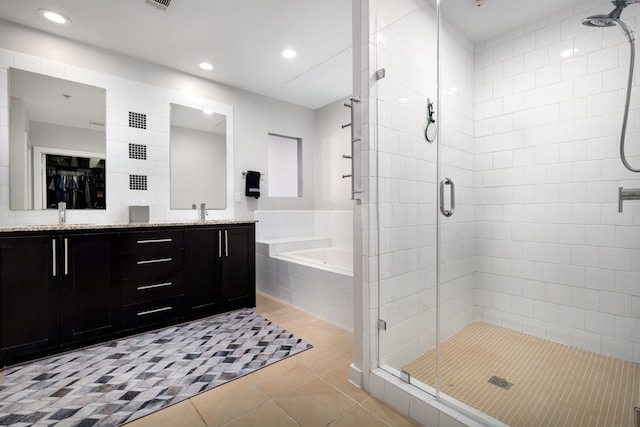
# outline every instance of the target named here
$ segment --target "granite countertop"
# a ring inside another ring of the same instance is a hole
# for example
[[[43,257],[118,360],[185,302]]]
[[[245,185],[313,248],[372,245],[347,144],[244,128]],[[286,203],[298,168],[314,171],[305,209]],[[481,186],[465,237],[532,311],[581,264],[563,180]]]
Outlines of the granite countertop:
[[[205,221],[193,221],[171,222],[137,223],[111,224],[45,224],[23,225],[0,227],[0,233],[16,232],[21,231],[43,231],[99,230],[141,228],[176,227],[203,226],[220,225],[249,224],[256,223],[256,220],[209,220]]]

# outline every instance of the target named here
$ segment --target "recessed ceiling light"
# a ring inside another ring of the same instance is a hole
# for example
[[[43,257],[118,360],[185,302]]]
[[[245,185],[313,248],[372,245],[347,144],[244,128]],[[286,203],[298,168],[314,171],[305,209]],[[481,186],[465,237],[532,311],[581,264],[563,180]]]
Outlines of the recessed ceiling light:
[[[203,111],[204,114],[208,115],[212,115],[214,112],[212,108],[204,108]]]
[[[46,9],[40,9],[39,14],[48,20],[55,23],[60,24],[66,25],[71,23],[71,20],[67,17],[58,12]]]
[[[296,51],[292,49],[286,49],[281,52],[281,54],[282,56],[287,59],[292,59],[296,57],[297,55]]]
[[[207,62],[201,62],[199,65],[199,66],[202,70],[209,71],[213,70],[214,66],[211,63]]]

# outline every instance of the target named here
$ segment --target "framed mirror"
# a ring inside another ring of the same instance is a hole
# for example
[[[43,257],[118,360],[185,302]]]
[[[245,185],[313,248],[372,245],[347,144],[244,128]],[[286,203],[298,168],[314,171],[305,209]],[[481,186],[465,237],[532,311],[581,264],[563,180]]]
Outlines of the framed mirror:
[[[68,209],[106,209],[106,134],[105,130],[106,108],[105,89],[17,69],[9,68],[9,128],[10,206],[11,210],[56,209],[58,202],[65,201]]]
[[[204,202],[207,209],[225,210],[228,205],[228,158],[231,154],[229,148],[231,142],[230,121],[228,115],[209,109],[200,109],[172,103],[170,109],[170,209],[192,209]]]

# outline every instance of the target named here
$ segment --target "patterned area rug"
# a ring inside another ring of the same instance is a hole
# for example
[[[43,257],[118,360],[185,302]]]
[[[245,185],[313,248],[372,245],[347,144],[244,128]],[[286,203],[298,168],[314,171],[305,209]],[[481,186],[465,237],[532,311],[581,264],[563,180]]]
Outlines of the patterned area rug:
[[[242,376],[287,357],[308,349],[312,346],[252,311],[244,310],[208,318],[194,322],[119,340],[18,366],[7,368],[0,380],[0,425],[23,426],[40,425],[89,426],[115,426],[142,416]]]

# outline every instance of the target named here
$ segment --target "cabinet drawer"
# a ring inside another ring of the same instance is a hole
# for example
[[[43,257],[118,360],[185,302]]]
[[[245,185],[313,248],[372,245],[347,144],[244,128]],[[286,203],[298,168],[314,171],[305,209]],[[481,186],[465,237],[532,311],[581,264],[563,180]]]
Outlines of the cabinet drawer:
[[[183,232],[172,230],[156,230],[152,231],[126,232],[121,234],[121,253],[132,253],[140,251],[153,251],[166,249],[179,248],[183,248]]]
[[[179,319],[183,316],[183,297],[176,297],[167,299],[156,301],[125,306],[122,307],[122,323],[123,329],[130,329],[153,325]]]
[[[183,295],[183,276],[182,272],[176,272],[162,277],[151,279],[145,277],[125,280],[122,282],[121,295],[123,305],[154,301]]]
[[[173,249],[164,251],[142,252],[123,254],[121,258],[121,274],[123,280],[137,278],[145,278],[152,279],[165,277],[169,274],[182,271],[183,267],[183,249]]]

